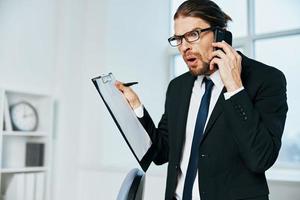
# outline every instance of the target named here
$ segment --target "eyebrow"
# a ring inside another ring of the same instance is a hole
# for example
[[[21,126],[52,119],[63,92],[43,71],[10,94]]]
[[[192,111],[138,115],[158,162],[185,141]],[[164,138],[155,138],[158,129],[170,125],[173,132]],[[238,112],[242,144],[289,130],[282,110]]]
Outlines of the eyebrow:
[[[188,33],[195,31],[196,29],[200,29],[201,30],[203,28],[195,28],[190,31],[183,33],[185,34],[179,35],[174,34],[173,37],[181,37]]]

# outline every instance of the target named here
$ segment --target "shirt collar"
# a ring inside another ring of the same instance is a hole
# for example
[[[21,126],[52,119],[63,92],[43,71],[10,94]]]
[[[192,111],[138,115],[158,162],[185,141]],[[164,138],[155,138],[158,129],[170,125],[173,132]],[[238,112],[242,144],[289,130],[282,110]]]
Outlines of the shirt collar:
[[[221,78],[219,70],[216,70],[214,73],[209,76],[206,76],[207,78],[212,80],[215,86],[218,90],[222,90],[224,86],[224,85]],[[197,81],[200,83],[204,82],[203,81],[204,76],[205,77],[204,75],[200,75],[197,77]]]

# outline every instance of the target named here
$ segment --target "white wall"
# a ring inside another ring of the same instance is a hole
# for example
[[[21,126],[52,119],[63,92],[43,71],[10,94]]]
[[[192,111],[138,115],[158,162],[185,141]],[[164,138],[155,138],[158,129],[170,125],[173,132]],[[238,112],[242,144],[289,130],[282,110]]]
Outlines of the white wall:
[[[78,156],[80,151],[79,146],[79,139],[81,126],[83,98],[82,93],[84,80],[82,75],[83,71],[82,63],[83,59],[83,43],[85,7],[85,2],[81,0],[58,0],[56,3],[56,29],[57,37],[56,66],[57,70],[55,83],[56,89],[54,94],[57,99],[55,137],[55,154],[53,189],[53,198],[58,200],[77,199],[78,179]]]
[[[55,79],[55,61],[56,47],[55,28],[56,24],[55,13],[55,2],[48,0],[1,0],[0,3],[0,87],[23,90],[30,90],[51,93],[53,92],[53,83]]]
[[[137,166],[136,162],[119,133],[90,80],[93,77],[108,72],[113,72],[117,78],[123,81],[139,81],[138,85],[134,87],[139,94],[141,99],[152,115],[155,122],[159,121],[163,108],[165,91],[168,83],[168,71],[167,42],[169,27],[168,23],[169,15],[169,2],[157,0],[149,1],[87,0],[0,0],[0,87],[45,93],[53,95],[57,101],[55,125],[54,147],[55,151],[53,185],[52,189],[53,200],[106,199],[114,199],[124,177],[129,170]],[[152,165],[147,174],[145,194],[145,200],[163,199],[165,186],[166,167],[157,167]],[[294,200],[300,197],[299,183],[270,181],[271,200],[289,199]]]
[[[22,91],[41,93],[51,95],[57,100],[54,146],[55,156],[54,160],[53,187],[53,199],[76,199],[77,177],[78,172],[77,167],[78,148],[76,144],[79,138],[80,116],[81,111],[78,106],[82,105],[80,96],[82,91],[80,82],[82,69],[80,51],[83,44],[80,33],[83,29],[81,27],[85,9],[83,5],[85,1],[28,0],[0,0],[0,87]]]
[[[84,56],[83,66],[84,70],[83,74],[85,82],[83,84],[83,106],[79,162],[80,166],[79,189],[79,199],[84,199],[87,195],[89,199],[96,199],[100,197],[106,197],[110,199],[114,199],[125,175],[130,169],[138,166],[103,104],[93,85],[91,84],[90,79],[103,73],[112,72],[119,80],[126,81],[139,81],[138,85],[134,87],[139,94],[141,99],[148,109],[153,115],[154,120],[157,122],[162,114],[166,87],[168,82],[168,61],[166,51],[168,44],[166,38],[168,38],[168,2],[163,2],[158,0],[152,1],[142,1],[136,0],[127,2],[114,0],[106,1],[88,0],[87,3],[85,31]],[[147,184],[153,182],[159,191],[157,198],[152,194],[147,197],[149,199],[162,199],[164,191],[162,184],[166,181],[161,182],[157,182],[157,178],[148,177]],[[164,169],[152,173],[164,174],[165,167]],[[92,181],[97,188],[90,187]],[[150,188],[155,186],[149,185]]]
[[[300,186],[300,182],[279,181],[268,181],[270,192],[270,200],[285,200],[283,199],[290,200],[300,200],[300,190],[299,192]]]

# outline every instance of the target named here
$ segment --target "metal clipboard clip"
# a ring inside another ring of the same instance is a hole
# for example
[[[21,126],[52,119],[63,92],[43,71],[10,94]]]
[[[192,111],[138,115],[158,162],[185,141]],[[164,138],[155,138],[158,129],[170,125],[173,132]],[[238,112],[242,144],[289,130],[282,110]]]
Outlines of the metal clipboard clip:
[[[111,72],[106,75],[102,75],[94,78],[92,80],[94,83],[97,79],[101,79],[104,84],[109,83],[113,80],[113,75]]]
[[[113,77],[112,79],[112,73],[107,74],[109,75],[105,75],[101,76],[101,79],[104,84],[112,81]]]

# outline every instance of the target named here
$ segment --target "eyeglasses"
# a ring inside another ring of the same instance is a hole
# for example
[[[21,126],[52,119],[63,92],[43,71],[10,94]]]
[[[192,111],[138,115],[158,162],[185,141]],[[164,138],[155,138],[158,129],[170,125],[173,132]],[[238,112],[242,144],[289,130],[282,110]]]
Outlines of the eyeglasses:
[[[182,44],[182,39],[184,38],[188,43],[194,42],[200,39],[200,34],[203,32],[210,31],[215,29],[215,27],[208,27],[210,28],[200,29],[202,28],[197,28],[193,30],[182,35],[175,35],[169,38],[168,41],[172,47],[174,47],[178,46]]]

